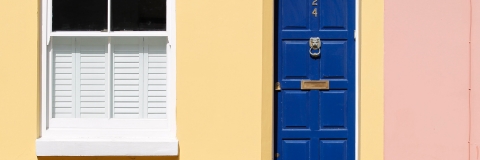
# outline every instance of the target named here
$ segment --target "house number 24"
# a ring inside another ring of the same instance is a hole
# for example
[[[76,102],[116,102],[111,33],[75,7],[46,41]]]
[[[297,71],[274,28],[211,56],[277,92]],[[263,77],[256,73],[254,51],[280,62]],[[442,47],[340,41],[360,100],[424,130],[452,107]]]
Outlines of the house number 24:
[[[318,13],[317,12],[317,8],[313,8],[315,9],[312,11],[312,13],[316,18]],[[318,5],[317,2],[319,0],[313,0],[312,5],[313,6],[317,6]]]

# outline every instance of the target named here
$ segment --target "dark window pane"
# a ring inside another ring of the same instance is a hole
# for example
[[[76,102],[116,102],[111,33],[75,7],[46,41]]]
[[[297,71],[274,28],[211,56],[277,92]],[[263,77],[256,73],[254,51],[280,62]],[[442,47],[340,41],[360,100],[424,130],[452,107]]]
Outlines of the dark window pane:
[[[112,31],[166,31],[166,0],[111,0],[111,23]]]
[[[52,30],[55,31],[100,31],[107,28],[107,22],[108,0],[52,0],[52,12],[53,16],[52,19]]]

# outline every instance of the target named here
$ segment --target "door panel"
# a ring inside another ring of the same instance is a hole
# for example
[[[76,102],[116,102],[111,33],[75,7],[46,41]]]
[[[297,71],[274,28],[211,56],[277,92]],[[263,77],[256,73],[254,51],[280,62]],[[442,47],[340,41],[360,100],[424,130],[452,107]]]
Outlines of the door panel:
[[[335,90],[331,91],[324,91],[320,92],[320,98],[319,96],[320,104],[320,108],[319,112],[320,116],[319,120],[320,122],[320,129],[346,129],[347,119],[347,102],[348,100],[347,91],[343,90]]]
[[[321,58],[321,71],[322,79],[345,79],[347,75],[347,61],[347,54],[348,48],[347,41],[345,40],[323,40],[322,45],[322,52],[324,52],[327,54],[323,54]]]
[[[320,155],[319,159],[338,160],[347,160],[346,151],[347,153],[347,140],[339,139],[334,140],[322,139],[324,140],[320,140],[320,148],[319,153],[320,151]]]
[[[318,0],[320,1],[319,5],[320,17],[320,30],[346,30],[347,28],[347,20],[348,20],[347,16],[348,12],[347,7],[351,7],[346,5],[348,0]]]
[[[291,15],[282,17],[282,29],[289,30],[309,30],[310,28],[309,23],[310,25],[308,9],[309,5],[308,4],[309,0],[285,0],[282,2],[286,4],[284,8],[282,8],[282,13],[289,14]]]
[[[276,120],[276,140],[275,150],[278,155],[277,159],[282,160],[355,160],[355,42],[354,38],[355,22],[355,0],[277,0],[277,19],[276,24],[277,28],[276,73],[275,79],[280,85],[280,90],[276,91],[275,98]],[[301,90],[301,82],[305,80],[329,80],[329,90]],[[313,52],[321,52],[320,57],[312,57],[309,52],[310,48],[309,41],[311,37],[321,37],[321,49]],[[313,12],[316,8],[317,14]]]
[[[291,139],[293,140],[283,140],[282,146],[283,146],[284,151],[284,155],[286,159],[305,160],[309,160],[310,158],[310,140],[306,140],[302,139],[301,140],[297,140]]]
[[[283,102],[285,102],[282,109],[284,111],[282,115],[283,119],[283,129],[310,129],[310,124],[308,123],[312,120],[310,117],[309,113],[311,113],[310,108],[310,92],[306,91],[291,90],[283,92]]]
[[[307,54],[297,54],[300,52],[308,52],[309,45],[307,40],[287,40],[283,42],[284,54],[282,61],[283,65],[282,64],[283,78],[285,80],[306,79],[315,78],[310,74],[310,70],[315,69],[313,65],[310,61],[310,56]]]

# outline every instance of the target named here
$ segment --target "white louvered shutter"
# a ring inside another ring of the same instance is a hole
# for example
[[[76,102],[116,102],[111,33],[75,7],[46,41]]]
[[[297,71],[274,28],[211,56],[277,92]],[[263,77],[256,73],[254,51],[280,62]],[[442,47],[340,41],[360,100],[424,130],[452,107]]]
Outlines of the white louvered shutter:
[[[108,116],[107,109],[108,94],[107,89],[108,82],[107,75],[107,52],[108,54],[107,45],[107,38],[93,38],[89,37],[87,38],[76,38],[76,66],[77,79],[76,88],[76,94],[79,99],[77,102],[77,108],[76,117],[87,118],[105,118]]]
[[[142,118],[143,94],[143,66],[143,45],[142,47],[143,38],[112,38],[113,64],[113,113],[113,118]]]
[[[112,54],[108,57],[108,39],[101,37],[96,38],[92,37],[80,37],[76,38],[56,37],[53,40],[53,80],[53,118],[135,118],[167,119],[167,54],[166,47],[167,41],[166,37],[115,37],[111,38],[111,50]]]
[[[53,99],[53,118],[103,118],[107,117],[107,87],[108,81],[106,76],[107,70],[107,38],[77,38],[55,37],[52,42],[53,64]]]
[[[52,60],[53,58],[52,68],[53,72],[52,77],[53,81],[52,94],[52,99],[53,103],[52,110],[52,116],[55,118],[71,118],[75,117],[75,64],[75,46],[74,48],[75,39],[73,38],[56,37],[52,39]]]
[[[145,100],[144,100],[147,104],[144,111],[145,118],[157,118],[164,119],[168,116],[166,115],[167,99],[167,58],[166,49],[167,39],[164,37],[145,37],[144,40],[144,44],[145,62],[144,66],[145,86],[146,90],[144,90]]]
[[[167,42],[166,38],[112,38],[112,46],[114,61],[113,71],[114,99],[113,106],[114,110],[113,115],[114,118],[156,118],[154,119],[166,118],[166,71],[167,60],[165,47]]]

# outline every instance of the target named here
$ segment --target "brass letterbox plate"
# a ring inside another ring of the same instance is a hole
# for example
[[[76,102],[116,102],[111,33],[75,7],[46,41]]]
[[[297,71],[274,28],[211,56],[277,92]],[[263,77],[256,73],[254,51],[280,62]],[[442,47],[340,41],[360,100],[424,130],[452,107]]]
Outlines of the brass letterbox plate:
[[[328,90],[329,88],[329,80],[319,80],[313,81],[307,80],[309,81],[301,81],[301,89],[304,90]]]

